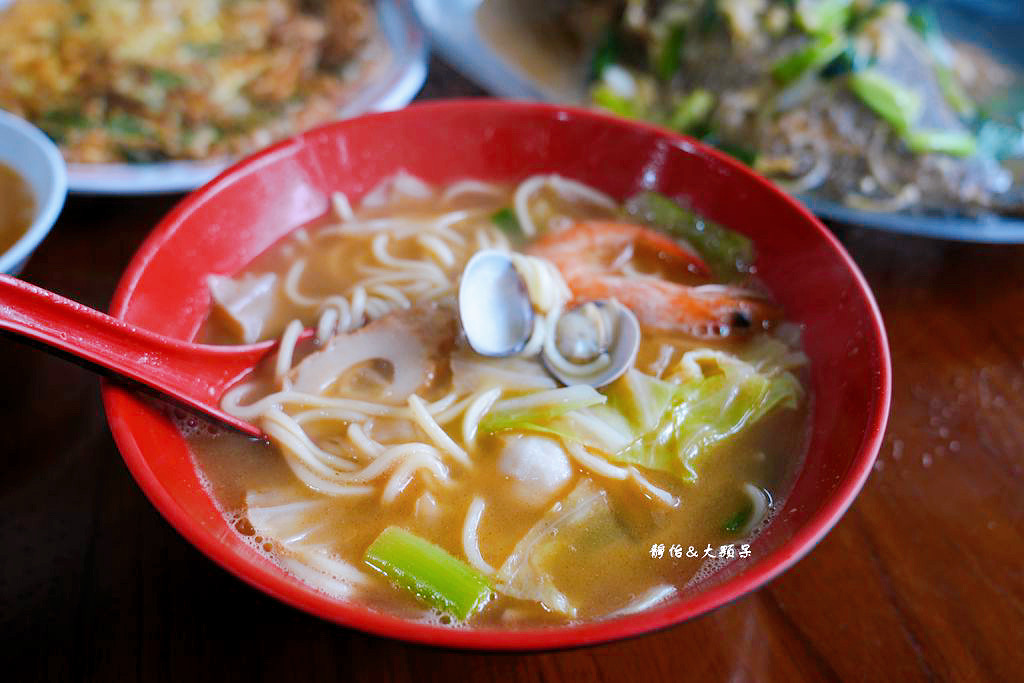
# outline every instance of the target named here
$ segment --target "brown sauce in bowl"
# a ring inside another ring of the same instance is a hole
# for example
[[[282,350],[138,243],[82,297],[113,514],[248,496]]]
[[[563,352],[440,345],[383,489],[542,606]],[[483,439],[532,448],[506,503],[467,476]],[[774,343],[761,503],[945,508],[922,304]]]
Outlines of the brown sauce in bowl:
[[[0,253],[7,251],[24,235],[32,223],[36,207],[36,203],[31,189],[26,181],[12,168],[0,162]]]

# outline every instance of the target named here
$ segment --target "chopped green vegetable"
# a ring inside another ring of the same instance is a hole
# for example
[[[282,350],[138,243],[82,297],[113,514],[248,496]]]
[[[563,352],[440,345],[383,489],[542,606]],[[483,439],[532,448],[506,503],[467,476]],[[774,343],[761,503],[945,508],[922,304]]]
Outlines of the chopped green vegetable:
[[[518,542],[496,574],[499,589],[502,593],[519,599],[539,602],[549,611],[573,617],[577,616],[577,608],[555,583],[550,567],[567,562],[586,574],[607,565],[608,553],[602,551],[614,542],[628,542],[609,505],[607,494],[588,478],[583,478],[567,497],[550,508]]]
[[[679,389],[678,385],[658,379],[635,370],[631,370],[604,389],[608,399],[608,407],[617,411],[624,416],[635,433],[642,434],[654,429],[676,398]]]
[[[612,460],[630,463],[672,474],[691,482],[697,479],[696,464],[699,458],[720,443],[730,438],[758,421],[776,407],[795,408],[802,389],[793,374],[783,372],[770,376],[755,372],[752,366],[732,357],[729,362],[721,362],[717,373],[683,382],[678,388],[675,400],[654,429],[644,433],[623,449],[612,456]]]
[[[153,81],[165,89],[171,89],[183,86],[187,81],[179,74],[169,70],[158,68],[151,68],[150,75]]]
[[[800,49],[788,55],[775,63],[772,68],[772,74],[776,81],[783,85],[788,84],[807,74],[820,70],[842,54],[846,50],[848,42],[844,36],[833,34],[822,34]]]
[[[670,127],[681,132],[692,131],[706,122],[715,105],[715,96],[709,91],[702,89],[696,89],[681,99],[671,114],[668,123]]]
[[[921,36],[926,39],[930,36],[935,34],[939,30],[936,18],[931,8],[925,7],[914,7],[907,15],[907,22]]]
[[[978,147],[976,138],[970,132],[949,130],[915,130],[907,132],[904,136],[904,141],[912,152],[920,154],[927,153],[937,153],[963,157],[971,156],[976,152]]]
[[[806,360],[780,342],[758,350],[750,362],[724,352],[707,352],[683,365],[665,381],[632,369],[603,390],[608,400],[593,401],[589,387],[571,387],[534,394],[501,402],[480,424],[480,431],[488,433],[511,428],[539,431],[597,450],[609,459],[665,472],[691,482],[696,480],[698,460],[721,443],[748,428],[777,407],[795,409],[804,390],[794,375],[781,368],[797,366]],[[567,400],[557,401],[557,396],[564,396]]]
[[[44,125],[51,125],[63,128],[83,128],[89,126],[89,120],[80,110],[74,109],[58,109],[47,111],[42,115],[41,120]]]
[[[668,81],[679,69],[681,61],[681,53],[685,32],[684,26],[677,25],[670,28],[665,39],[661,44],[656,46],[655,72],[661,80]]]
[[[944,97],[959,115],[968,118],[973,117],[976,113],[976,106],[964,90],[952,69],[945,65],[936,63],[935,68],[935,74]]]
[[[481,433],[488,434],[511,429],[520,429],[562,435],[562,431],[551,423],[561,416],[571,411],[604,403],[607,399],[588,385],[578,385],[528,395],[523,397],[503,400],[495,404],[493,408],[481,421],[478,428]]]
[[[931,52],[935,75],[945,98],[958,114],[967,118],[973,117],[976,112],[975,104],[966,93],[952,68],[954,53],[942,33],[933,10],[929,7],[916,7],[908,15],[908,23],[921,37]]]
[[[226,48],[225,44],[217,42],[209,43],[186,43],[185,48],[195,55],[201,57],[215,57],[224,53]]]
[[[909,130],[919,118],[923,107],[921,96],[917,93],[902,86],[872,67],[852,74],[849,82],[852,90],[860,99],[880,116],[900,131]]]
[[[79,109],[57,109],[44,112],[40,118],[38,125],[43,130],[58,143],[64,142],[67,138],[68,132],[73,129],[82,129],[90,127],[90,121]]]
[[[608,84],[597,84],[592,90],[591,97],[594,103],[600,107],[625,118],[636,119],[643,119],[643,113],[635,101],[631,99],[618,94]]]
[[[626,200],[624,211],[631,217],[687,240],[710,266],[717,277],[727,280],[734,280],[749,268],[753,259],[753,246],[750,240],[741,234],[726,229],[710,221],[704,219],[665,196],[648,190]]]
[[[559,436],[568,441],[575,441],[605,453],[614,453],[628,445],[637,435],[637,429],[621,411],[607,404],[603,404],[571,412],[558,420],[554,424]]]
[[[408,591],[425,603],[443,612],[448,613],[463,621],[482,608],[488,601],[492,593],[492,582],[483,574],[451,555],[442,548],[399,527],[389,525],[367,549],[364,558],[365,563],[380,572],[400,587]]]
[[[696,16],[696,25],[699,33],[705,35],[712,32],[722,21],[722,15],[719,13],[717,0],[704,0]]]
[[[753,375],[738,384],[728,382],[724,376],[711,377],[686,388],[690,395],[669,411],[657,428],[637,439],[624,449],[613,456],[613,460],[635,464],[648,468],[670,473],[689,481],[696,481],[697,475],[694,465],[697,458],[713,446],[760,419],[773,406],[768,404],[769,383],[763,376]]]
[[[727,532],[736,533],[743,529],[748,523],[754,510],[753,503],[747,502],[737,513],[726,522],[723,528]]]
[[[795,10],[797,22],[803,30],[813,34],[836,31],[844,26],[851,17],[853,0],[797,0]]]
[[[912,9],[907,16],[907,22],[923,40],[937,59],[945,65],[951,65],[954,55],[953,51],[943,34],[937,18],[932,8],[925,6],[919,6]]]
[[[491,221],[504,233],[508,236],[517,238],[523,235],[522,230],[515,213],[511,208],[505,207],[497,211],[491,215]]]
[[[621,38],[615,26],[610,26],[605,32],[595,50],[590,66],[590,76],[591,80],[599,79],[608,66],[617,62],[621,53]]]
[[[847,39],[845,49],[820,71],[821,76],[826,79],[830,79],[848,73],[861,70],[867,67],[870,62],[870,57],[858,51],[852,42]]]
[[[128,114],[119,113],[112,115],[105,127],[113,133],[119,135],[142,135],[145,131],[142,121],[138,118]]]

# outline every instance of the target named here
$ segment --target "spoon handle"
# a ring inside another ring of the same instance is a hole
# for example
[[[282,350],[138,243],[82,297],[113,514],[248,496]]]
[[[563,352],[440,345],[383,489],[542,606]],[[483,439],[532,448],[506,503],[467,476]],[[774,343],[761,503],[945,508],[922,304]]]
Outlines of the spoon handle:
[[[68,354],[159,391],[185,404],[229,423],[250,434],[260,434],[258,429],[220,411],[218,401],[224,390],[250,372],[259,360],[275,347],[276,341],[246,346],[215,346],[189,343],[152,333],[46,290],[6,275],[0,275],[0,330],[11,332],[42,344],[48,351]]]

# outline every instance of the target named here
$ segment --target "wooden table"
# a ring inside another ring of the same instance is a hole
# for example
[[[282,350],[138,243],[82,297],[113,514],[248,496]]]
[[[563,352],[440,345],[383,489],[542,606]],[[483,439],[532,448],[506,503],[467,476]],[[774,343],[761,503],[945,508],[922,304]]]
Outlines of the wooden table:
[[[660,633],[601,647],[527,655],[460,653],[407,645],[335,627],[278,603],[231,577],[181,539],[150,505],[125,469],[108,431],[93,374],[8,339],[0,339],[4,370],[0,427],[5,471],[0,480],[0,673],[7,680],[372,680],[461,681],[903,679],[1024,680],[1024,247],[968,245],[903,237],[851,227],[835,229],[872,284],[888,327],[895,373],[894,405],[888,434],[873,474],[849,512],[812,553],[768,586],[711,614]],[[104,309],[121,271],[147,232],[179,198],[101,199],[71,197],[59,222],[23,273],[24,279]],[[438,62],[423,96],[477,94],[471,86]]]

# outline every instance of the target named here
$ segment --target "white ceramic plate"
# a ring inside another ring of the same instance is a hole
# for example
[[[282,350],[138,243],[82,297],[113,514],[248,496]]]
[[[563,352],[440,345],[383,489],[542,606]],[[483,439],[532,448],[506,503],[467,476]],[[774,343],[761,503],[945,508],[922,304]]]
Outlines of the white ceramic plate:
[[[585,104],[586,67],[582,56],[560,46],[558,40],[544,41],[543,27],[526,18],[528,6],[515,0],[412,0],[412,4],[429,35],[432,43],[456,68],[496,95],[516,99],[531,99],[558,103]]]
[[[527,4],[519,0],[411,0],[434,46],[459,70],[498,96],[571,104],[586,104],[585,83],[589,66],[585,56],[568,51],[557,39],[544,40],[543,5],[538,17],[525,17]],[[976,216],[916,212],[912,210],[896,212],[873,212],[854,209],[810,194],[797,196],[822,218],[894,232],[965,241],[1001,243],[1024,243],[1024,218],[991,214]],[[913,4],[932,5],[945,32],[956,37],[983,46],[1024,73],[1024,0],[906,0]]]
[[[355,92],[353,97],[339,112],[339,118],[346,118],[369,112],[396,109],[406,105],[422,87],[427,71],[427,45],[407,0],[377,0],[378,20],[388,54],[386,62],[365,87]],[[146,164],[110,163],[98,164],[68,163],[68,188],[73,193],[100,195],[135,195],[185,192],[201,186],[230,164],[231,159],[207,162],[177,161]],[[0,0],[1,10],[12,0]]]

